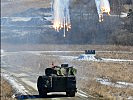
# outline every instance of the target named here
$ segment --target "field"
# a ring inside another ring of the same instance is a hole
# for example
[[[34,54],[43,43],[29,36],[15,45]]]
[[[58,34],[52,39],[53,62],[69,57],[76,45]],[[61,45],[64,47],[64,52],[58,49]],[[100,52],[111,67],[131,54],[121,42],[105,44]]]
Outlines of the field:
[[[84,91],[89,95],[93,96],[96,98],[107,98],[111,99],[122,98],[128,98],[133,97],[133,68],[133,61],[106,61],[108,62],[100,61],[95,61],[79,60],[75,60],[70,57],[71,56],[79,56],[79,55],[84,53],[83,49],[84,50],[91,49],[95,49],[97,57],[101,58],[122,59],[129,60],[133,60],[133,47],[131,46],[124,46],[98,45],[28,45],[30,46],[24,45],[6,45],[7,46],[3,45],[2,46],[3,49],[9,51],[14,51],[17,53],[14,55],[8,55],[10,56],[4,58],[5,62],[14,66],[21,66],[21,70],[22,72],[26,70],[26,71],[35,73],[40,75],[44,74],[44,69],[47,67],[51,66],[51,65],[53,61],[55,65],[58,65],[62,63],[68,63],[76,67],[78,72],[77,75],[77,86],[80,90]],[[64,51],[62,50],[69,51],[81,51],[79,52],[63,52],[65,53],[59,52],[42,52],[45,51]],[[24,51],[21,55],[21,50],[25,51],[25,54]],[[27,54],[26,51],[30,51]]]

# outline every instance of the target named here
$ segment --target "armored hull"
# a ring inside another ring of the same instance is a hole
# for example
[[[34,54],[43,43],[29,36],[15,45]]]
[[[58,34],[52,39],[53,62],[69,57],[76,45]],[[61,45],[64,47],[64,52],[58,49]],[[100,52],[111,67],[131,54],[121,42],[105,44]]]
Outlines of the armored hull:
[[[76,78],[74,74],[75,74],[74,68],[72,67],[57,67],[57,66],[53,68],[48,68],[45,70],[45,74],[47,75],[41,76],[38,77],[37,85],[40,97],[41,96],[45,96],[48,94],[46,93],[53,92],[66,92],[67,97],[68,96],[73,96],[71,97],[75,96],[75,92],[77,92],[76,83]]]

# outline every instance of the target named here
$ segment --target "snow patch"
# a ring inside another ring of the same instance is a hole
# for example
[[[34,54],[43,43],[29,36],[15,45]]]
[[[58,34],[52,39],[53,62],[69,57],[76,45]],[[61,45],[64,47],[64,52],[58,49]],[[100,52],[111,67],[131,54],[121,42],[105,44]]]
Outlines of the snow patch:
[[[33,18],[29,17],[12,17],[11,20],[15,22],[20,21],[26,21],[24,22],[29,21]]]
[[[77,59],[78,60],[82,60],[91,61],[95,61],[108,62],[133,62],[133,60],[120,59],[116,59],[104,58],[97,57],[96,55],[92,54],[84,54],[80,55]]]
[[[127,17],[127,13],[121,12],[120,18],[121,17],[122,18]]]
[[[127,88],[128,87],[133,88],[133,83],[124,82],[120,81],[116,82],[115,83],[110,81],[109,79],[105,78],[98,78],[95,80],[101,84],[114,87],[121,88]]]
[[[62,59],[66,59],[73,60],[78,58],[75,56],[58,56]]]
[[[101,59],[105,62],[133,62],[133,60],[120,59],[113,59],[107,58],[103,58]]]
[[[78,89],[77,92],[78,90],[77,94],[85,98],[91,97],[92,98],[96,98],[93,96],[88,94],[83,91]]]
[[[77,91],[80,92],[86,95],[88,94],[84,92],[85,91],[79,90]]]
[[[133,88],[133,83],[123,82],[119,82],[121,81],[115,83],[119,84],[131,87]]]
[[[3,51],[5,50],[1,49],[1,54],[5,52]]]
[[[44,17],[46,20],[51,21],[53,20],[53,17]]]
[[[1,56],[2,58],[5,54],[5,50],[1,49],[0,57]]]
[[[101,59],[95,56],[97,55],[93,54],[82,54],[76,59],[80,60],[84,60],[93,61],[100,61]]]
[[[25,78],[22,78],[22,81],[33,88],[33,89],[38,90],[37,88],[37,84],[32,82]]]
[[[4,79],[8,80],[12,87],[14,88],[16,93],[14,94],[21,94],[26,95],[28,92],[23,85],[19,83],[16,79],[9,74],[7,74],[3,72],[2,74],[1,74]],[[14,98],[14,95],[13,96]]]
[[[126,99],[130,100],[133,100],[133,96],[130,96]]]
[[[83,97],[87,98],[89,97],[84,94],[77,92],[77,94]]]
[[[0,52],[1,56],[3,55],[5,51],[2,49],[1,50],[1,54]]]

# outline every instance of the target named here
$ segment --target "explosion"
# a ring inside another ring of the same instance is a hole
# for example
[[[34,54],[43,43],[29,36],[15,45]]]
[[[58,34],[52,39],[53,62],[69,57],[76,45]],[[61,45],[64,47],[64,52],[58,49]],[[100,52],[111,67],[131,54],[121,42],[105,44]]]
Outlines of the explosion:
[[[99,16],[99,22],[102,22],[103,20],[103,14],[106,13],[109,15],[110,15],[110,5],[108,0],[95,0],[96,5],[98,14]]]
[[[65,32],[67,29],[67,32],[70,28],[71,29],[70,17],[69,10],[69,0],[54,0],[53,7],[54,13],[53,14],[54,20],[53,21],[53,25],[54,29],[58,31],[59,33],[59,29],[60,30],[64,28],[64,38],[66,36]]]
[[[100,4],[101,12],[102,13],[108,13],[106,14],[110,15],[110,5],[108,0],[101,0]]]

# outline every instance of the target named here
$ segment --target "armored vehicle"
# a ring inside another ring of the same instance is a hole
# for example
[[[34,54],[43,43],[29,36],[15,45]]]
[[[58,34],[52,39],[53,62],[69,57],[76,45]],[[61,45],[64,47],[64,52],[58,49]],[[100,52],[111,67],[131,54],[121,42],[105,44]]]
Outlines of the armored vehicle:
[[[66,92],[66,95],[72,97],[74,97],[76,92],[77,92],[76,83],[76,77],[75,75],[77,71],[73,66],[69,67],[68,64],[61,64],[61,66],[54,66],[50,68],[46,68],[45,70],[45,74],[44,76],[40,76],[38,77],[37,86],[39,94],[39,95],[45,97],[43,96],[47,96],[47,93],[52,92]]]

